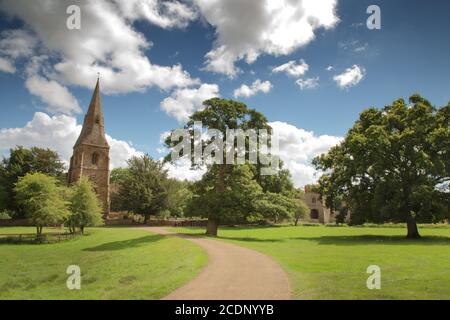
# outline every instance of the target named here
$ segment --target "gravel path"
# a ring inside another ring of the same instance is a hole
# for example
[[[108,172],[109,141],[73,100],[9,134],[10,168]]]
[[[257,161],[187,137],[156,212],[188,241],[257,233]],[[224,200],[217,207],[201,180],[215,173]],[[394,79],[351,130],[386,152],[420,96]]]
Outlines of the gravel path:
[[[144,227],[143,229],[157,234],[182,237],[196,243],[204,249],[209,257],[208,263],[195,279],[171,293],[163,299],[168,300],[285,300],[290,299],[290,288],[287,276],[279,265],[269,257],[256,251],[218,240],[173,234],[161,227]]]

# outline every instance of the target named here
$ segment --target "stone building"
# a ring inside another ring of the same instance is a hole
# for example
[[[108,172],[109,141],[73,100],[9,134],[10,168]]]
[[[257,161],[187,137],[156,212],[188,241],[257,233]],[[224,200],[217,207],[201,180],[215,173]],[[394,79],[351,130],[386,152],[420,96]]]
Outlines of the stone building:
[[[85,116],[81,133],[73,148],[73,155],[70,161],[70,166],[68,174],[68,183],[72,184],[77,181],[83,176],[88,177],[92,182],[103,208],[103,215],[105,219],[108,216],[110,203],[109,198],[109,161],[110,163],[109,152],[110,148],[105,136],[104,123],[102,108],[99,80],[97,82],[89,107],[87,114]]]
[[[331,212],[331,210],[325,206],[324,202],[320,199],[320,195],[312,191],[312,186],[305,186],[304,200],[310,211],[309,216],[305,217],[305,221],[316,222],[324,224],[330,223],[335,221],[335,213]]]

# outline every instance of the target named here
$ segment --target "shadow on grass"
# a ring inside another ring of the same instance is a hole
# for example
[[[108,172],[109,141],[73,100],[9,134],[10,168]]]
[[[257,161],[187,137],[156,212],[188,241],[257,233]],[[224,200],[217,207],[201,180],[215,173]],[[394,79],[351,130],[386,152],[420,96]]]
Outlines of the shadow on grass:
[[[83,251],[97,252],[100,251],[114,251],[132,248],[139,247],[146,244],[164,239],[164,236],[160,235],[151,235],[138,238],[120,241],[105,243],[101,245],[93,247],[83,249]]]
[[[303,240],[316,242],[321,245],[339,245],[343,246],[366,245],[370,244],[393,245],[450,245],[450,238],[441,236],[425,236],[419,239],[408,239],[404,236],[393,236],[371,235],[356,235],[354,236],[333,236],[311,237],[296,237],[290,239],[297,240]]]

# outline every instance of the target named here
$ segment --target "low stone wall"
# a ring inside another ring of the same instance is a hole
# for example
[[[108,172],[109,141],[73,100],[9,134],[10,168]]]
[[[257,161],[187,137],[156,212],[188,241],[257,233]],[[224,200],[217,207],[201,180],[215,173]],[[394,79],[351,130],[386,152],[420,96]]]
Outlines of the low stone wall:
[[[152,226],[163,226],[182,227],[205,227],[207,224],[207,220],[154,220],[152,219],[147,222],[147,225]]]
[[[110,220],[105,220],[105,225],[118,225],[116,226],[125,225],[139,225],[139,223],[134,221],[130,219],[114,219]]]
[[[32,225],[29,220],[25,219],[0,219],[0,227],[11,226],[32,226]]]

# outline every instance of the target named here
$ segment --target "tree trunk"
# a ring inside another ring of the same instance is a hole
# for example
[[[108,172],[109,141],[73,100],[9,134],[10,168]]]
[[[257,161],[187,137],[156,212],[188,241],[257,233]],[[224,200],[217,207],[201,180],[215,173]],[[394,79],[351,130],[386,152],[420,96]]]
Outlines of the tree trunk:
[[[218,231],[218,221],[213,219],[209,218],[207,224],[206,232],[206,236],[211,237],[217,237]]]
[[[225,174],[226,166],[224,165],[220,165],[218,177],[216,181],[215,188],[215,192],[220,193],[224,193],[225,189]],[[209,217],[208,219],[206,231],[206,236],[211,237],[217,237],[218,231],[218,219]]]
[[[80,230],[82,235],[84,235],[84,226],[80,226]]]
[[[412,239],[416,239],[420,238],[420,235],[418,231],[417,224],[414,218],[413,217],[409,217],[407,221],[407,238]]]
[[[295,226],[297,226],[299,221],[299,218],[296,218],[295,221]]]

